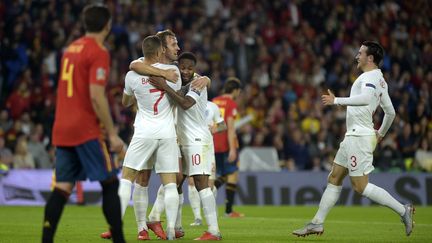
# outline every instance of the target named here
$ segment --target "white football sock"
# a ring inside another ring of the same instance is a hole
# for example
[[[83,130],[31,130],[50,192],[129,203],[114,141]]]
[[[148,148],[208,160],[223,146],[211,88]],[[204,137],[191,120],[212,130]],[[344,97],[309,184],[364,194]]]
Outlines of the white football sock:
[[[175,228],[182,228],[182,209],[184,201],[184,197],[183,193],[181,194],[179,194],[179,202],[178,211],[176,219]]]
[[[209,187],[202,190],[198,192],[203,206],[204,215],[207,223],[208,225],[208,231],[212,234],[216,235],[219,233],[219,229],[217,220],[216,207],[215,199],[212,192]]]
[[[213,194],[215,198],[216,208],[216,213],[218,217],[218,210],[217,199],[217,195],[218,191],[215,185],[214,187],[213,185],[212,189],[211,189]]]
[[[130,202],[132,182],[126,179],[120,179],[118,194],[120,199],[121,207],[121,212],[122,218],[124,217],[126,209]]]
[[[148,230],[146,222],[146,216],[148,205],[148,187],[143,187],[135,182],[135,186],[132,198],[133,198],[133,201],[135,216],[138,228],[138,234],[142,229]]]
[[[165,207],[167,222],[167,235],[175,236],[175,233],[174,231],[177,214],[179,203],[179,196],[176,183],[169,183],[164,186],[165,195],[164,199]]]
[[[160,218],[165,208],[164,201],[164,195],[165,197],[164,190],[164,186],[161,184],[158,190],[156,199],[150,213],[148,217],[150,222],[161,221]]]
[[[202,219],[201,214],[201,202],[199,194],[197,190],[194,185],[188,185],[189,192],[188,195],[189,200],[190,204],[192,210],[194,215],[194,219]]]
[[[331,209],[336,203],[339,198],[340,194],[342,190],[342,186],[336,186],[332,184],[328,183],[326,188],[321,198],[318,211],[312,220],[312,223],[316,224],[320,224],[323,223],[327,215]]]
[[[405,207],[394,198],[385,190],[371,183],[368,183],[365,188],[362,194],[364,196],[375,202],[388,207],[392,209],[401,216],[403,216],[405,212]]]

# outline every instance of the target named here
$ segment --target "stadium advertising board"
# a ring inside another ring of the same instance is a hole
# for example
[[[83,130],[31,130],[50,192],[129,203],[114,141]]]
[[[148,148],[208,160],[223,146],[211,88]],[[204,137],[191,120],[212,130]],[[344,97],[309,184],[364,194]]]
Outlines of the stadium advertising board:
[[[236,204],[241,205],[317,205],[325,188],[327,176],[327,172],[241,172],[239,180],[239,190],[236,200]],[[50,170],[13,170],[0,179],[0,205],[43,205],[50,194],[52,173]],[[403,203],[411,202],[417,205],[432,205],[432,175],[424,173],[382,173],[378,174],[371,174],[370,181],[382,187]],[[371,201],[355,193],[351,188],[349,179],[346,177],[338,204],[343,205],[370,205]],[[85,181],[83,185],[85,203],[90,204],[101,203],[100,185],[96,182]],[[160,183],[158,176],[154,175],[151,178],[149,191],[150,203],[154,202],[158,187]],[[217,200],[218,204],[223,204],[225,199],[225,193],[222,187],[219,191]],[[70,199],[71,204],[76,202],[76,195],[74,192]],[[187,186],[184,184],[184,192],[187,193]],[[185,195],[185,203],[187,203],[187,195]]]

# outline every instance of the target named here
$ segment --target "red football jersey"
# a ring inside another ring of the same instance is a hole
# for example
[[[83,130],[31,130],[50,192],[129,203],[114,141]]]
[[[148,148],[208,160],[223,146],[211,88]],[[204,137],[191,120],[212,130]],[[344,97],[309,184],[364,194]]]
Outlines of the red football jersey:
[[[89,37],[82,37],[69,45],[63,54],[62,58],[57,91],[56,111],[52,137],[54,145],[61,146],[74,146],[95,138],[99,138],[101,134],[101,125],[93,109],[90,94],[90,84],[105,86],[109,75],[110,56],[108,51],[93,38]]]
[[[222,95],[222,96],[215,97],[212,101],[219,107],[221,114],[224,119],[225,122],[227,122],[228,118],[231,117],[235,120],[237,113],[237,105],[235,101],[229,97],[227,96]],[[226,130],[225,131],[213,134],[215,151],[216,153],[223,152],[229,152],[228,134]]]

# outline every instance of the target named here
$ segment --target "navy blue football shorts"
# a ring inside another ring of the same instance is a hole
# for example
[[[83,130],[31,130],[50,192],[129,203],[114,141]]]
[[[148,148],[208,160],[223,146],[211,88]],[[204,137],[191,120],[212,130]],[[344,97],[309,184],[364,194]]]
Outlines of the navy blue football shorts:
[[[87,177],[92,181],[103,181],[117,175],[118,171],[118,167],[112,158],[112,154],[108,150],[107,144],[104,140],[94,139],[85,142],[85,143],[75,146],[60,146],[56,148],[56,165],[55,176],[57,182],[69,182],[74,183],[75,181],[86,180]]]
[[[234,173],[234,172],[238,171],[238,157],[237,160],[231,163],[228,160],[228,152],[222,152],[220,153],[215,153],[216,167],[217,173],[219,176],[223,176]]]

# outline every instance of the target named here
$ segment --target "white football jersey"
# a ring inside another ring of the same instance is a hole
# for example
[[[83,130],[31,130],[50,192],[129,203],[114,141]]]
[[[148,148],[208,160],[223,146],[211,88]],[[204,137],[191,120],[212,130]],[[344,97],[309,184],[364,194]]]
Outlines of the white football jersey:
[[[176,134],[174,124],[174,114],[173,116],[174,103],[165,92],[157,89],[148,82],[149,77],[147,76],[140,75],[133,71],[129,71],[126,75],[124,93],[131,96],[135,96],[138,106],[138,110],[135,118],[134,127],[134,137],[142,138],[163,139],[176,137]],[[175,69],[180,78],[179,70],[176,66],[158,63],[152,64],[152,66],[162,69]],[[167,82],[170,87],[177,91],[181,88],[181,81],[179,77],[176,83]]]
[[[380,69],[375,69],[370,71],[362,73],[355,81],[352,85],[349,98],[335,98],[335,104],[347,105],[346,125],[347,129],[346,135],[362,136],[363,135],[375,135],[375,131],[373,121],[373,115],[379,104],[387,115],[394,115],[394,109],[388,93],[388,87],[386,82]],[[385,135],[393,120],[394,119],[384,119],[384,123],[391,123],[389,124],[382,124],[382,126],[386,127],[385,131],[380,131],[381,135]]]
[[[223,117],[222,117],[218,106],[214,103],[210,101],[207,101],[206,109],[206,113],[205,111],[207,125],[212,126],[215,124],[217,124],[224,121]]]
[[[205,88],[201,91],[196,90],[191,88],[190,84],[186,96],[192,97],[196,102],[193,106],[186,110],[179,107],[177,111],[178,113],[177,130],[179,143],[182,145],[207,145],[211,144],[213,139],[208,127],[206,120],[207,93],[207,88]]]

